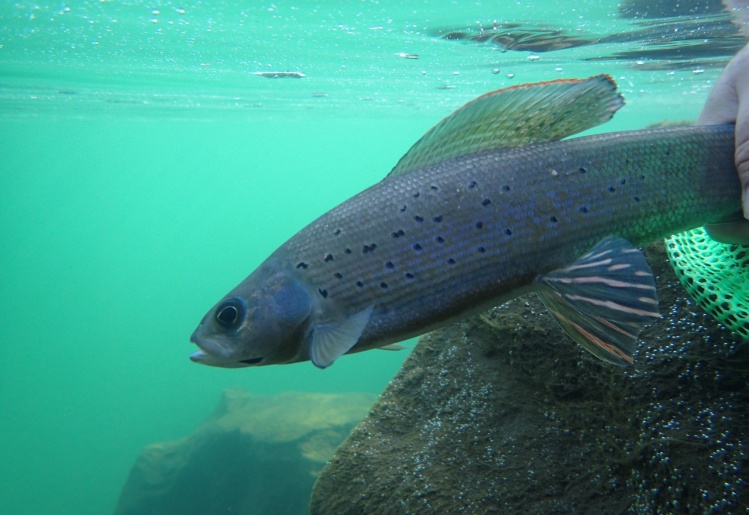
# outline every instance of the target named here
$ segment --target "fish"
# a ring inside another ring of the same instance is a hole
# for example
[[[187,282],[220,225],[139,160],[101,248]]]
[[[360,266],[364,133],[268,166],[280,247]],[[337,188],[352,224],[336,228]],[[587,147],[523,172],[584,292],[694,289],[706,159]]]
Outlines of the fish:
[[[608,133],[564,139],[610,120],[624,102],[611,76],[599,75],[583,79],[565,79],[513,86],[481,95],[438,123],[411,147],[384,179],[328,211],[295,234],[207,312],[189,339],[200,348],[189,357],[193,362],[216,367],[235,368],[310,361],[319,368],[327,368],[342,355],[391,346],[534,291],[571,338],[601,360],[616,365],[631,366],[637,339],[643,327],[659,317],[653,274],[638,246],[681,231],[721,220],[740,209],[740,185],[734,163],[733,125],[672,127]]]

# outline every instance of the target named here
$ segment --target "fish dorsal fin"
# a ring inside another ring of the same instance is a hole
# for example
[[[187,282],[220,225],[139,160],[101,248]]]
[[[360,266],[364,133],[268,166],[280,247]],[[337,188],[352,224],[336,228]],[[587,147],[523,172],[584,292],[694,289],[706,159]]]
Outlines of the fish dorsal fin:
[[[630,365],[637,338],[645,324],[659,317],[655,284],[652,272],[642,253],[623,238],[610,236],[600,241],[593,249],[569,266],[552,272],[539,278],[540,288],[539,295],[556,320],[572,338],[597,357],[607,362],[622,365]]]
[[[582,79],[564,79],[510,87],[487,93],[464,105],[433,127],[402,157],[388,176],[403,175],[411,171],[452,158],[492,149],[513,147],[546,141],[558,140],[583,131],[608,121],[624,103],[623,98],[617,93],[615,81],[609,75],[600,75]]]
[[[331,365],[334,361],[347,352],[357,343],[370,318],[373,307],[371,306],[346,319],[317,325],[313,327],[308,349],[310,358],[313,364],[319,368],[325,368]]]

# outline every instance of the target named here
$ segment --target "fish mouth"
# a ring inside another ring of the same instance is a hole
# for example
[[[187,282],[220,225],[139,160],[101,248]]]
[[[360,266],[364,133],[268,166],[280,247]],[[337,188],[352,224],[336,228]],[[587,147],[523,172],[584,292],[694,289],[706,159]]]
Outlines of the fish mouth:
[[[229,350],[218,342],[212,339],[199,337],[197,334],[200,328],[190,336],[190,341],[200,349],[189,356],[192,362],[212,366],[225,366],[224,364],[235,362],[232,358]]]
[[[218,342],[211,339],[198,337],[194,332],[189,341],[199,347],[200,350],[194,354],[204,354],[217,359],[229,360],[231,356],[229,350]]]
[[[238,368],[257,365],[263,361],[264,357],[254,358],[239,360],[232,356],[230,351],[218,342],[210,339],[198,338],[194,333],[189,340],[200,349],[189,356],[189,359],[195,363],[222,368]]]

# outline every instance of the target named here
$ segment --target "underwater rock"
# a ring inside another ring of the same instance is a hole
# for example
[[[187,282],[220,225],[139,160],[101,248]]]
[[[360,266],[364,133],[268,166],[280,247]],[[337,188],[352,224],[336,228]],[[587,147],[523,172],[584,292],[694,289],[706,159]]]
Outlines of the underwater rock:
[[[339,394],[285,393],[273,396],[256,396],[238,388],[226,389],[215,412],[189,436],[174,442],[157,443],[146,447],[137,460],[122,491],[115,515],[178,514],[182,515],[227,513],[248,514],[308,514],[309,497],[316,475],[356,423],[363,419],[377,396],[363,393]]]
[[[642,333],[632,368],[620,368],[600,362],[569,340],[535,296],[524,296],[490,312],[425,336],[370,413],[341,446],[317,480],[311,504],[312,514],[381,513],[518,513],[694,513],[739,511],[749,505],[747,478],[749,434],[749,345],[708,317],[685,293],[671,270],[662,243],[648,247],[648,259],[656,275],[663,318]]]

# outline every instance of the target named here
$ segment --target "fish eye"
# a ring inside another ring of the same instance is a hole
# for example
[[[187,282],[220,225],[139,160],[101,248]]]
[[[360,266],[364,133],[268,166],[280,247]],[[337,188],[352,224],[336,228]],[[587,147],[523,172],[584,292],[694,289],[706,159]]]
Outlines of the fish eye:
[[[229,299],[217,308],[215,315],[216,322],[223,327],[228,328],[234,328],[241,320],[243,311],[241,303],[235,299]]]

